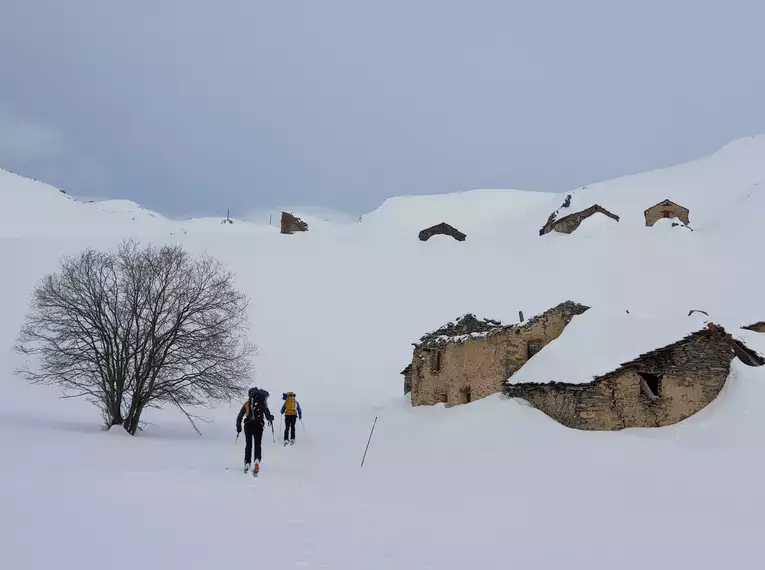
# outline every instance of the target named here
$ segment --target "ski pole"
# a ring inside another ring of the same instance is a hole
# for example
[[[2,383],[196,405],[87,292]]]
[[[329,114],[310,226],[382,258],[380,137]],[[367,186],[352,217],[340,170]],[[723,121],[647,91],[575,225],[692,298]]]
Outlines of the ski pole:
[[[377,419],[378,419],[376,415],[368,441],[361,464],[361,468],[363,466],[371,440],[375,427]]]
[[[307,438],[308,436],[307,432],[301,417],[300,422],[306,436]]]
[[[283,417],[280,413],[280,425],[279,430],[281,435],[283,433],[282,430],[282,423]]]

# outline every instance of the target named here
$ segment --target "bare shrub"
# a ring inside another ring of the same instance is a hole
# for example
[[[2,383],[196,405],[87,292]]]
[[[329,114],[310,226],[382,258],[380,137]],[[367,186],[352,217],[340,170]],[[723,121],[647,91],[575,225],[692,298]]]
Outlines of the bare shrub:
[[[130,434],[136,434],[142,413],[146,408],[172,404],[185,413],[196,430],[194,418],[185,408],[233,398],[245,388],[252,371],[251,357],[256,349],[247,339],[249,300],[233,287],[233,274],[214,258],[206,255],[194,258],[180,245],[139,248],[137,241],[129,240],[121,243],[116,252],[100,252],[90,249],[62,260],[60,272],[44,277],[34,290],[30,313],[21,330],[16,350],[23,354],[37,357],[37,367],[24,366],[16,371],[29,382],[60,385],[66,397],[85,396],[102,411],[107,426],[122,424]]]

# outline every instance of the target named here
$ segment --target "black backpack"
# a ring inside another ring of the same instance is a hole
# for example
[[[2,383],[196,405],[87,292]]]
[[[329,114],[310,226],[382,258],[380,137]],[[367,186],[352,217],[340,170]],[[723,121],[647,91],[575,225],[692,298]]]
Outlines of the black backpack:
[[[249,392],[249,412],[246,417],[250,420],[254,420],[260,423],[264,423],[265,403],[268,396],[267,392],[263,390],[251,389]]]

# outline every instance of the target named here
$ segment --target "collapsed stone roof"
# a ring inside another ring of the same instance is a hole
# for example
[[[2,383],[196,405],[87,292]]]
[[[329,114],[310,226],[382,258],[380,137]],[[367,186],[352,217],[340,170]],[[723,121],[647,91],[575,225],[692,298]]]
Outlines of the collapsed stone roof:
[[[485,318],[481,319],[470,313],[461,316],[454,322],[450,322],[436,330],[421,337],[419,343],[414,343],[414,347],[425,348],[436,348],[449,344],[465,342],[472,339],[484,338],[505,330],[512,329],[521,330],[526,327],[531,326],[551,313],[560,312],[573,315],[580,314],[590,308],[572,301],[565,301],[521,323],[511,324],[503,324],[497,320]]]
[[[480,319],[470,312],[457,318],[454,322],[450,322],[432,332],[425,335],[420,338],[419,345],[445,344],[456,339],[472,335],[482,336],[494,330],[506,328],[500,321],[488,318]]]

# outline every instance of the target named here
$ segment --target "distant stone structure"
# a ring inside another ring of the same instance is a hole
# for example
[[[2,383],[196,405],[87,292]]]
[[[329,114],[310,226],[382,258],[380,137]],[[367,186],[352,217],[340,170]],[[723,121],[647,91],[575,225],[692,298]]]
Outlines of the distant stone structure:
[[[461,242],[466,240],[466,235],[447,223],[443,222],[418,232],[420,241],[426,241],[435,235],[447,235],[452,237],[456,240]]]
[[[753,324],[742,327],[744,329],[760,333],[765,333],[765,321],[758,321],[760,322],[753,323]]]
[[[558,337],[574,316],[584,313],[588,307],[570,301],[566,301],[523,323],[505,326],[499,321],[488,319],[479,319],[470,313],[423,337],[415,344],[411,363],[401,373],[404,377],[404,393],[411,393],[412,406],[442,403],[451,406],[470,402],[502,391],[504,382],[534,355],[550,342]]]
[[[281,217],[281,234],[292,234],[296,232],[304,232],[308,231],[308,224],[299,218],[288,212],[282,212]]]
[[[503,392],[510,397],[521,398],[567,427],[582,430],[618,430],[634,427],[659,427],[677,423],[700,411],[716,398],[725,383],[729,373],[731,360],[737,355],[746,365],[760,366],[765,360],[726,333],[722,327],[710,323],[707,327],[669,345],[644,354],[612,371],[585,384],[569,384],[558,382],[540,383],[506,384]]]
[[[553,231],[561,233],[569,234],[576,230],[584,220],[597,213],[602,214],[618,222],[620,218],[614,214],[597,204],[595,204],[582,211],[570,214],[562,218],[557,218],[557,211],[553,212],[544,226],[540,229],[539,234],[541,236]],[[567,207],[567,203],[571,202],[567,199],[563,207]]]
[[[649,208],[644,211],[645,219],[645,225],[651,227],[660,219],[672,219],[677,218],[682,222],[687,225],[689,224],[689,210],[686,208],[675,203],[668,199],[665,200]]]

